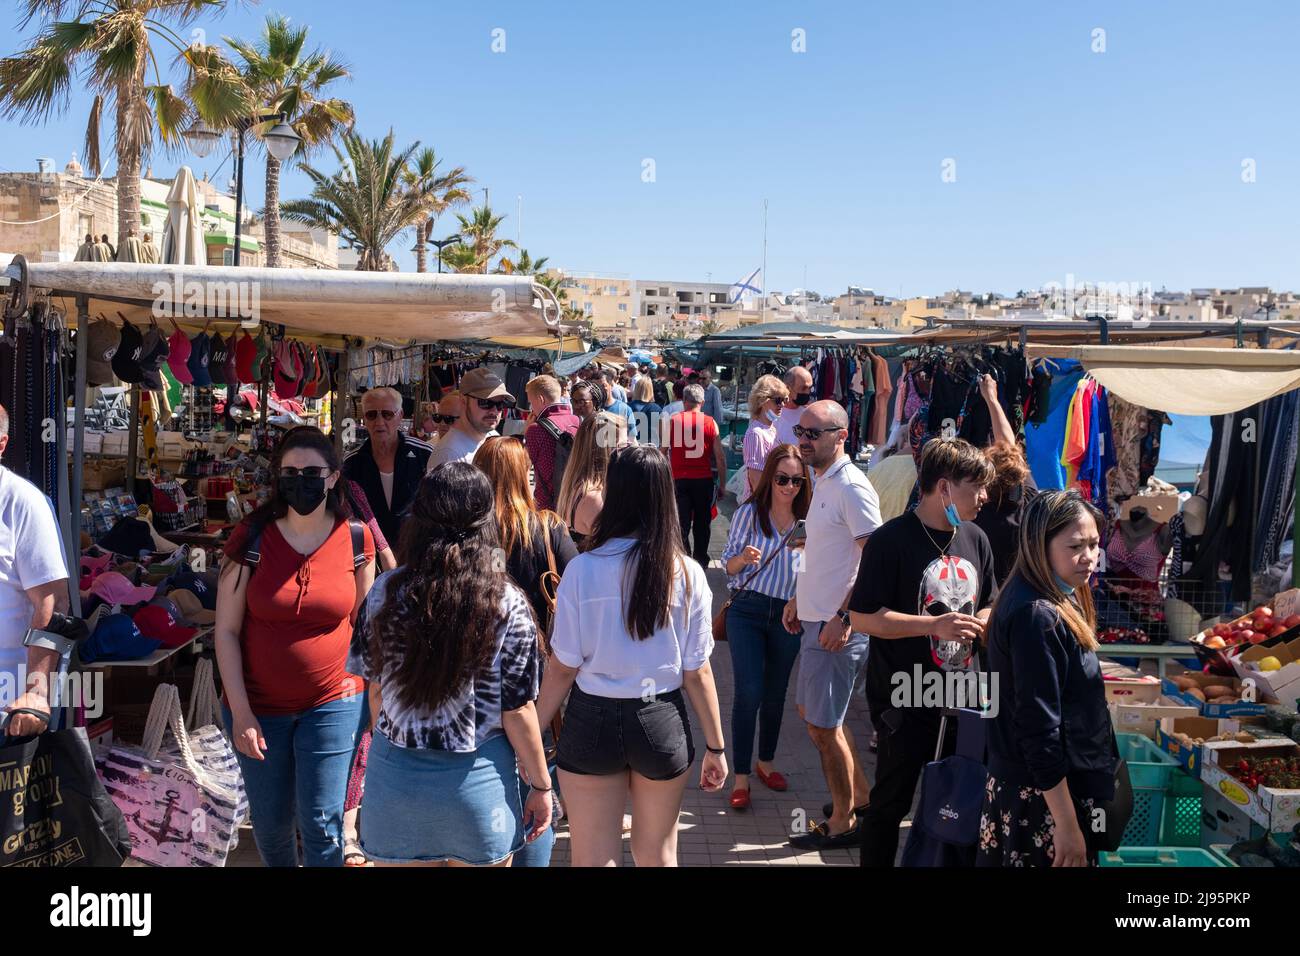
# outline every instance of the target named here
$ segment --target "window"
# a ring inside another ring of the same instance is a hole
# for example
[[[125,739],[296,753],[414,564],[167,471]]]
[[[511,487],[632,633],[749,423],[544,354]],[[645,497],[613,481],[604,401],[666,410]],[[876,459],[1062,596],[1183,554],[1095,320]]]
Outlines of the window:
[[[618,287],[613,285],[607,285],[604,290],[607,295],[616,295],[618,292]]]
[[[234,252],[233,248],[227,248],[223,250],[223,266],[233,266],[234,259],[233,258]]]
[[[618,310],[621,312],[627,312],[627,303],[618,303]]]
[[[709,302],[713,304],[725,304],[729,301],[726,293],[719,292],[709,293]]]
[[[584,302],[584,309],[585,315],[590,316],[592,315],[592,302]]]

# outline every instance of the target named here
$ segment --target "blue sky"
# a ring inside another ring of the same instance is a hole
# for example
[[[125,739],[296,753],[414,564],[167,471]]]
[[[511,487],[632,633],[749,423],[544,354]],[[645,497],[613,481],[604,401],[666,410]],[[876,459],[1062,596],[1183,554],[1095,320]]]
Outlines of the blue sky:
[[[515,237],[517,196],[523,195],[523,245],[562,268],[651,278],[732,281],[750,274],[762,255],[762,200],[769,199],[768,288],[808,287],[827,293],[858,283],[892,295],[932,293],[955,287],[1010,292],[1054,281],[1128,281],[1177,288],[1255,284],[1297,287],[1300,154],[1293,60],[1298,8],[1288,3],[746,3],[435,3],[284,0],[238,8],[205,23],[211,41],[226,33],[250,37],[271,10],[311,24],[312,39],[347,58],[356,75],[340,92],[355,103],[361,132],[422,141],[475,175]],[[33,170],[37,156],[53,157],[60,169],[81,141],[90,96],[77,93],[65,118],[37,128],[0,123],[0,169]],[[185,160],[200,174],[220,160],[158,156],[152,164],[160,176]],[[249,200],[262,204],[260,160],[249,162]],[[281,195],[306,195],[305,177],[289,172]],[[410,240],[390,249],[411,269]],[[791,51],[795,29],[806,31],[806,53]],[[505,30],[505,53],[491,52],[495,28]],[[1242,182],[1245,159],[1255,162],[1255,182]],[[956,181],[941,181],[947,159],[955,160]],[[654,159],[654,182],[642,181],[644,159]],[[1094,52],[1096,29],[1104,30],[1105,52]],[[18,42],[8,33],[0,48],[9,53]]]

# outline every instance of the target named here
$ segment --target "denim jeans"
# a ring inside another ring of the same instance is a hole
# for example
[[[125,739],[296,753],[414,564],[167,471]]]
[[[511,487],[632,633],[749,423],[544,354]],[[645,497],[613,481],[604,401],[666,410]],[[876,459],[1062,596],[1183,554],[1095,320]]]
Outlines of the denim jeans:
[[[343,862],[342,822],[345,793],[366,695],[358,693],[293,715],[257,715],[267,746],[261,761],[236,751],[250,805],[254,835],[262,861],[267,867],[293,867],[299,865],[297,834],[301,834],[304,866],[341,866]],[[223,718],[228,731],[233,732],[232,713],[223,705]]]
[[[760,761],[774,760],[780,731],[790,675],[800,647],[800,636],[787,632],[781,620],[786,601],[753,591],[737,592],[727,613],[727,636],[731,652],[734,686],[731,730],[734,752],[734,773],[746,774],[750,773],[756,720],[758,725]]]

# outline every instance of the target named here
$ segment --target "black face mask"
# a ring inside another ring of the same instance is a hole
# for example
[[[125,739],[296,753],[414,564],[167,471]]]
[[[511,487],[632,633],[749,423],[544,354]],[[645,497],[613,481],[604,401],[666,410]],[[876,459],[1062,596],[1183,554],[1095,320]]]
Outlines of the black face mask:
[[[299,475],[297,476],[281,476],[278,480],[278,491],[280,496],[294,511],[303,516],[313,513],[326,498],[325,477],[313,478]]]
[[[806,406],[811,402],[812,397],[811,393],[796,394],[793,399],[796,406]]]

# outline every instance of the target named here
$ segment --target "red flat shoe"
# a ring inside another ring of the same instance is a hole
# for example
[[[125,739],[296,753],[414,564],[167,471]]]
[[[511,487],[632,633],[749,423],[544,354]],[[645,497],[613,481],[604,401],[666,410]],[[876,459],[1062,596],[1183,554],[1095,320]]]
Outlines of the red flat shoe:
[[[774,771],[769,774],[764,773],[756,764],[755,769],[755,773],[763,784],[773,791],[782,792],[788,790],[788,784],[786,780],[779,771]]]
[[[730,797],[730,805],[732,809],[744,811],[751,807],[750,792],[747,788],[733,791]]]

